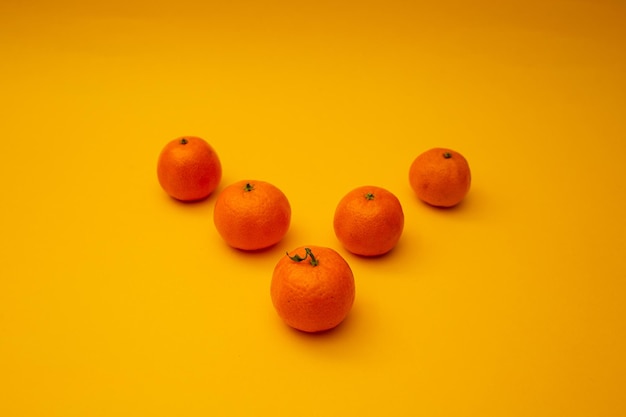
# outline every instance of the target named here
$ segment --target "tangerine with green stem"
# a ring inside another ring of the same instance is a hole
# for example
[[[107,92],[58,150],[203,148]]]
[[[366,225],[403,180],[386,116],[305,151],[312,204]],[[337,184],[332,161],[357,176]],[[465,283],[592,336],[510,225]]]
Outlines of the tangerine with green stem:
[[[285,254],[278,262],[273,272],[270,291],[272,303],[278,314],[286,324],[298,330],[311,333],[329,330],[336,327],[345,320],[352,308],[355,298],[355,282],[353,273],[349,265],[341,255],[331,248],[316,246],[303,246]]]
[[[159,183],[165,192],[173,198],[182,201],[195,201],[207,198],[218,187],[222,174],[222,167],[218,156],[214,148],[203,139],[195,136],[185,136],[173,140],[167,143],[160,153],[157,164],[157,175]]]
[[[395,195],[382,187],[372,186],[364,186],[353,189],[341,199],[336,208],[333,221],[333,225],[336,236],[340,242],[348,251],[361,256],[379,256],[391,251],[397,244],[402,234],[404,226],[404,215],[401,203]]]
[[[465,157],[458,152],[445,148],[432,148],[417,156],[411,165],[409,171],[409,181],[412,188],[419,199],[427,204],[437,207],[452,207],[457,205],[464,199],[470,188],[471,182],[471,174],[469,165]]]
[[[289,201],[283,192],[275,186],[265,181],[253,180],[243,180],[232,184],[223,189],[218,195],[215,203],[213,216],[216,229],[226,243],[235,248],[247,251],[264,249],[274,245],[282,239],[289,229],[291,216],[291,209]]]

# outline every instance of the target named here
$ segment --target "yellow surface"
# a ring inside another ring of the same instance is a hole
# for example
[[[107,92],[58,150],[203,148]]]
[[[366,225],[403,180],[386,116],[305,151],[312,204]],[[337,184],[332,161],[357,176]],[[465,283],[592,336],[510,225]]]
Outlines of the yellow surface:
[[[616,0],[434,2],[384,1],[230,1],[83,2],[66,0],[45,2],[3,1],[0,7],[0,126],[2,135],[0,285],[0,416],[82,417],[101,416],[625,416],[626,228],[626,4]],[[164,143],[180,135],[199,135],[217,149],[224,167],[223,186],[244,178],[268,180],[283,190],[293,206],[293,224],[285,240],[267,252],[249,254],[231,250],[221,241],[212,224],[214,197],[197,204],[180,204],[167,197],[156,182],[156,159]],[[336,330],[316,337],[289,330],[270,305],[269,284],[273,267],[286,250],[305,244],[326,245],[340,250],[355,271],[357,300],[348,319]],[[367,183],[385,187],[400,197],[406,216],[405,232],[396,250],[379,259],[358,259],[339,247],[331,227],[335,204],[348,190]],[[433,146],[448,146],[464,154],[472,166],[473,184],[466,201],[455,210],[436,210],[418,202],[409,188],[407,174],[414,156]]]

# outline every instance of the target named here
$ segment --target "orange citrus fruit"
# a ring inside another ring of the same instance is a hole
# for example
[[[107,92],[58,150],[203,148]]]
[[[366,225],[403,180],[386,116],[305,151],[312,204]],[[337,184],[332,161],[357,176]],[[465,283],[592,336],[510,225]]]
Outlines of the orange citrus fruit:
[[[388,252],[396,245],[400,238],[404,227],[404,216],[401,204],[397,197],[392,193],[384,188],[373,186],[363,186],[352,190],[341,199],[336,208],[333,223],[336,236],[342,245],[349,251],[355,254],[365,256],[377,256]]]
[[[194,201],[206,198],[216,189],[221,179],[222,173],[221,163],[214,149],[202,138],[191,136],[185,136],[173,140],[166,144],[159,155],[157,167],[158,180],[162,188],[173,198],[183,201]]]
[[[298,248],[288,253],[278,261],[273,272],[270,291],[272,302],[279,316],[291,327],[306,332],[318,332],[331,329],[340,324],[347,316],[353,305],[355,297],[355,283],[352,271],[348,264],[341,255],[331,248],[312,246]]]
[[[451,207],[460,203],[469,191],[471,182],[471,175],[468,162],[461,154],[453,150],[442,148],[434,148],[420,154],[413,162],[410,168],[409,175],[410,184],[419,199],[433,206],[442,207]]]
[[[229,245],[235,248],[245,250],[255,250],[267,248],[279,242],[284,236],[289,228],[291,216],[291,209],[288,199],[282,191],[270,183],[262,181],[243,180],[228,186],[221,191],[217,197],[214,209],[214,222],[218,232]]]

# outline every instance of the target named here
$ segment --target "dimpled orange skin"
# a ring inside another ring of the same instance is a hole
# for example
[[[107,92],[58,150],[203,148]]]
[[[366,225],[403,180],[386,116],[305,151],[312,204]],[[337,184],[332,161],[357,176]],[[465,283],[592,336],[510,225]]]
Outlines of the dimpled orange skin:
[[[270,291],[272,302],[278,314],[286,324],[301,331],[308,332],[319,332],[332,329],[340,324],[347,316],[351,310],[355,299],[355,283],[353,273],[349,265],[341,255],[331,248],[315,246],[307,246],[313,254],[318,266],[311,265],[311,257],[307,256],[304,245],[290,252],[278,261],[273,272]],[[305,259],[297,262],[289,258],[297,255]]]
[[[184,136],[168,142],[159,155],[157,166],[157,174],[160,185],[166,193],[177,200],[186,201],[195,201],[205,199],[218,187],[222,174],[222,169],[220,161],[214,149],[202,138],[191,136]]]
[[[373,186],[363,186],[352,190],[342,198],[336,207],[333,224],[336,236],[340,242],[348,251],[361,256],[377,256],[387,253],[396,246],[402,234],[404,225],[404,216],[401,204],[397,197],[392,193],[384,188]]]
[[[225,187],[217,197],[214,209],[214,223],[218,232],[229,245],[235,248],[243,250],[259,250],[275,245],[283,238],[289,229],[291,216],[291,209],[288,199],[282,191],[270,183],[256,180],[243,180]]]
[[[433,206],[440,207],[452,207],[458,204],[464,199],[470,188],[471,182],[471,174],[468,162],[461,154],[453,150],[444,148],[433,148],[419,155],[413,162],[410,168],[409,175],[410,184],[419,199]]]

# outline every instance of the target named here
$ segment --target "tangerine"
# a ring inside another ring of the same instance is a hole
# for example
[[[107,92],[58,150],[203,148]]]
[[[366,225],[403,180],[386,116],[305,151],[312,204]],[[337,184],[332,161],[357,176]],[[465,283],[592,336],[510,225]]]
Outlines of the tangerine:
[[[342,256],[331,248],[314,246],[296,248],[279,260],[273,272],[270,291],[272,302],[278,314],[286,324],[296,329],[306,332],[319,332],[331,329],[339,325],[348,315],[353,305],[355,297],[355,282],[351,268]]]
[[[291,216],[291,209],[288,199],[282,191],[270,183],[262,181],[242,180],[228,186],[221,191],[216,200],[214,211],[214,224],[221,237],[232,247],[244,250],[255,250],[267,248],[279,242],[284,236],[289,228]]]
[[[464,199],[470,188],[471,180],[471,174],[468,162],[461,154],[453,150],[444,148],[434,148],[421,153],[411,164],[409,172],[409,181],[411,186],[419,199],[433,206],[442,207],[451,207],[457,205]]]
[[[336,236],[342,245],[349,251],[355,254],[365,256],[377,256],[389,252],[397,243],[402,235],[404,224],[404,216],[401,204],[397,197],[392,193],[384,188],[373,186],[362,186],[351,191],[342,198],[336,207],[333,225]]]
[[[194,201],[201,200],[209,196],[218,187],[222,174],[221,163],[215,150],[202,138],[191,136],[185,136],[173,140],[167,143],[159,155],[157,166],[157,174],[160,185],[168,195],[178,200],[185,201]]]

